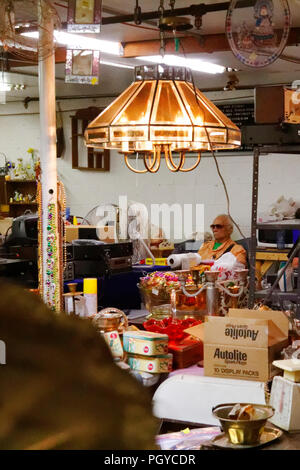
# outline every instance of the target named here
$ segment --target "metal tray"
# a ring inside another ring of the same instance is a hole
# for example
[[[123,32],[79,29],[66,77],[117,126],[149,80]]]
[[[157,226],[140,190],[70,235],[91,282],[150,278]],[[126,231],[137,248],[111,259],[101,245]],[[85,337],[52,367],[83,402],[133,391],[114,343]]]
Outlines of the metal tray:
[[[281,437],[283,433],[283,431],[277,428],[269,426],[266,426],[260,438],[260,441],[255,444],[247,445],[232,444],[224,433],[219,434],[210,441],[213,446],[224,449],[233,449],[237,450],[254,448],[261,447],[268,444]]]

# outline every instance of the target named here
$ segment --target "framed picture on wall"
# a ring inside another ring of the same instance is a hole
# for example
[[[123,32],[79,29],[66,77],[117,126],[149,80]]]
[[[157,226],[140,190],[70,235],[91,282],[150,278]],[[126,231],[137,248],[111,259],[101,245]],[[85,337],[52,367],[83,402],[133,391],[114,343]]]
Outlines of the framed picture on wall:
[[[95,85],[99,84],[99,74],[100,52],[92,50],[85,50],[78,49],[74,50],[67,50],[66,60],[65,79],[66,83],[75,83]]]
[[[98,116],[102,109],[97,107],[91,107],[78,110],[74,116],[71,116],[72,136],[72,168],[80,170],[99,171],[106,172],[110,170],[110,150],[102,150],[95,148],[86,147],[83,143],[84,132],[89,123]]]
[[[67,32],[89,33],[100,33],[101,26],[102,10],[102,0],[69,0],[68,5]]]

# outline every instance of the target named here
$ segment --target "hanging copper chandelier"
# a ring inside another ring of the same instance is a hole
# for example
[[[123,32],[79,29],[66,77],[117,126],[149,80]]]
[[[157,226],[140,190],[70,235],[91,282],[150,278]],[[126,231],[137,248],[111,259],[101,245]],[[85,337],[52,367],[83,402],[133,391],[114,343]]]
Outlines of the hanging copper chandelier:
[[[241,146],[241,133],[238,127],[228,118],[202,93],[195,87],[190,69],[182,67],[174,67],[161,64],[155,65],[139,66],[135,68],[135,81],[115,100],[90,123],[85,132],[86,146],[107,149],[115,149],[124,155],[126,166],[136,173],[143,173],[147,172],[156,173],[160,167],[161,159],[164,155],[168,169],[173,172],[187,172],[196,168],[200,161],[202,152],[206,150],[216,150],[233,149]],[[129,157],[135,154],[143,158],[145,169],[141,170],[133,167],[129,161]],[[189,168],[184,167],[187,152],[197,153],[196,162]],[[180,158],[177,163],[174,158]]]

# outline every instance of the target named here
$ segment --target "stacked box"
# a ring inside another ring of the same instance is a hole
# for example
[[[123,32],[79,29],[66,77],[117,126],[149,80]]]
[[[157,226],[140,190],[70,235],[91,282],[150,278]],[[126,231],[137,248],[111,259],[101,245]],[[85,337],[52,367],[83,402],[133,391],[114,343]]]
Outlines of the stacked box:
[[[172,370],[172,354],[168,354],[168,335],[144,331],[128,331],[123,333],[123,345],[124,351],[128,353],[128,363],[131,368],[135,370],[153,373],[157,373],[168,372]]]
[[[203,360],[203,343],[200,341],[192,339],[189,337],[181,341],[180,343],[172,342],[169,343],[169,350],[173,355],[173,369],[180,369],[189,367]]]
[[[111,332],[102,333],[102,335],[110,350],[113,357],[115,361],[122,360],[124,356],[123,348],[122,345],[118,331],[109,331]]]
[[[145,331],[126,331],[123,335],[123,346],[125,351],[132,354],[136,354],[150,356],[154,356],[166,354],[168,353],[168,335]]]
[[[172,354],[167,354],[160,356],[153,356],[133,355],[128,355],[128,363],[131,369],[144,372],[148,372],[153,374],[158,373],[166,373],[172,371]]]

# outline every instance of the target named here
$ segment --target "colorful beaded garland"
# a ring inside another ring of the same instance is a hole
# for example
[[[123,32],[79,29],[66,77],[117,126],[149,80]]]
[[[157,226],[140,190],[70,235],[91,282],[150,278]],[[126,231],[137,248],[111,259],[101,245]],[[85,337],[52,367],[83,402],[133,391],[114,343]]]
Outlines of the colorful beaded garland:
[[[56,213],[56,207],[54,203],[49,203],[47,207],[48,219],[47,231],[46,264],[47,265],[45,279],[45,286],[46,290],[45,294],[47,305],[53,310],[60,311],[60,289],[59,268],[58,243],[57,236]]]
[[[42,247],[43,243],[42,238],[42,193],[41,184],[39,180],[37,183],[37,191],[38,213],[38,271],[39,291],[42,298],[43,298],[43,268]]]
[[[57,183],[57,210],[54,202],[48,204],[47,209],[47,224],[46,228],[47,232],[46,245],[46,268],[43,267],[43,254],[44,250],[43,243],[43,232],[42,225],[43,221],[42,200],[42,190],[40,181],[38,181],[37,188],[38,212],[38,260],[39,286],[40,294],[50,309],[58,312],[62,311],[63,299],[62,295],[63,291],[63,272],[66,265],[65,228],[64,220],[66,208],[66,199],[64,185],[60,182]]]

